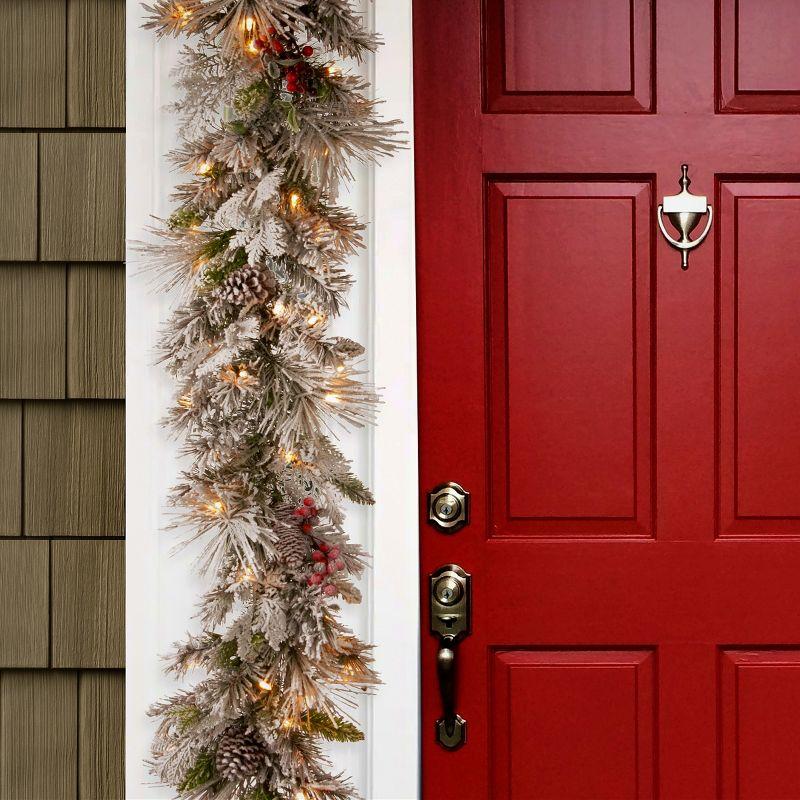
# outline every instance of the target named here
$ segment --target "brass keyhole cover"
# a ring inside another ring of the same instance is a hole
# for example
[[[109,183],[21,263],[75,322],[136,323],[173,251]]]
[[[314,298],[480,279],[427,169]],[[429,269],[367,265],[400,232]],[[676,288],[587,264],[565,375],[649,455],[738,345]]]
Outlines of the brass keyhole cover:
[[[457,483],[449,482],[439,485],[428,494],[428,521],[442,533],[454,533],[469,523],[469,493]]]
[[[446,575],[439,578],[436,582],[434,589],[435,598],[443,605],[448,606],[456,605],[462,598],[464,591],[462,583],[454,577],[450,575]]]

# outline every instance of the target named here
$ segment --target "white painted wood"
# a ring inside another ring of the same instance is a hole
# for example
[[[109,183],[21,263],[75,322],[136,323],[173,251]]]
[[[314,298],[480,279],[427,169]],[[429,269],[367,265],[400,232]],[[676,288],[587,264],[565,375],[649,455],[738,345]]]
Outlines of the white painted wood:
[[[419,796],[418,669],[416,384],[412,153],[410,148],[378,168],[358,170],[354,187],[342,200],[370,222],[370,248],[351,264],[357,280],[348,314],[337,323],[337,331],[369,344],[370,370],[384,397],[378,429],[343,435],[341,443],[359,473],[368,478],[379,502],[373,510],[351,509],[348,528],[352,536],[375,553],[374,569],[364,586],[364,604],[346,610],[346,621],[362,636],[376,642],[378,665],[386,682],[376,697],[363,702],[357,716],[366,733],[366,743],[331,747],[336,766],[350,773],[364,797],[376,800],[413,800]],[[169,789],[155,786],[144,765],[155,725],[144,715],[148,704],[177,690],[174,680],[163,675],[161,656],[193,626],[192,614],[204,583],[191,572],[192,553],[169,554],[178,534],[163,529],[172,521],[163,501],[180,468],[175,446],[157,424],[171,400],[171,382],[153,362],[158,328],[169,312],[170,298],[154,291],[134,249],[129,244],[127,292],[127,615],[126,764],[127,798],[138,800],[173,797]],[[141,29],[142,14],[138,0],[127,0],[127,229],[129,242],[143,239],[151,215],[166,217],[170,212],[169,190],[178,177],[168,170],[164,155],[175,142],[175,122],[162,106],[174,99],[169,72],[178,48],[174,41],[155,42],[152,33]],[[377,95],[386,99],[385,116],[402,118],[408,131],[412,120],[410,0],[361,0],[363,9],[388,41],[378,56],[361,67],[374,76]]]
[[[385,116],[403,120],[410,147],[379,166],[374,173],[373,219],[371,249],[374,260],[374,318],[372,348],[376,382],[385,401],[374,436],[374,463],[373,484],[376,494],[373,581],[369,598],[373,612],[372,639],[377,645],[378,663],[385,685],[374,699],[369,735],[372,745],[372,798],[410,800],[419,797],[419,605],[418,516],[415,275],[411,0],[375,0],[375,27],[386,41],[374,60],[374,85],[377,96],[385,99]]]

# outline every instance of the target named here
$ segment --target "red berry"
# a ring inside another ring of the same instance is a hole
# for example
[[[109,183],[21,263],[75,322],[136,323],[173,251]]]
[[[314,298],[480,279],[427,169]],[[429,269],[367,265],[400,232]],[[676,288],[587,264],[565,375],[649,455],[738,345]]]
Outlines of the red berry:
[[[307,578],[306,582],[308,586],[312,586],[314,585],[314,581],[315,575],[312,575]]]
[[[304,533],[309,534],[313,531],[313,527],[314,526],[309,523],[304,523],[301,527],[301,528]]]
[[[254,41],[254,45],[256,49],[261,50],[265,49],[265,42],[264,42],[259,38]]]
[[[272,49],[277,53],[282,53],[284,50],[284,46],[280,41],[276,39],[271,40]]]
[[[275,28],[271,26],[267,28],[267,33],[271,36],[275,35],[277,32]]]
[[[343,560],[344,559],[338,558],[335,563],[338,570],[342,570],[345,568],[345,564]]]
[[[322,575],[318,574],[312,574],[308,580],[311,585],[319,585],[322,583],[323,579]]]
[[[326,555],[319,550],[314,550],[312,553],[312,557],[313,561],[317,562],[321,562],[326,561]]]
[[[334,574],[337,570],[337,568],[335,562],[331,561],[327,563],[327,572],[330,574]]]
[[[333,596],[337,594],[337,590],[336,586],[332,584],[327,584],[323,589],[323,593],[328,596]]]
[[[331,547],[328,543],[324,542],[320,542],[319,549],[326,553],[330,551]]]
[[[303,503],[305,506],[310,507],[314,505],[314,501],[312,497],[308,497],[304,498]]]
[[[312,46],[307,45],[302,48],[302,55],[307,58],[313,55],[314,51]]]
[[[340,554],[340,551],[338,547],[334,547],[332,548],[331,548],[328,554],[329,559],[334,559],[334,560],[338,558]]]

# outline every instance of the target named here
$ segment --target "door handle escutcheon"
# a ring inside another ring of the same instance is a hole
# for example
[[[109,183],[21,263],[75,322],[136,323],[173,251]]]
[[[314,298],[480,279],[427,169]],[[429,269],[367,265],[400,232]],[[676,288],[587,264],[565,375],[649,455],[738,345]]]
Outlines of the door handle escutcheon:
[[[456,711],[456,644],[470,632],[470,612],[471,594],[470,575],[457,565],[451,564],[442,567],[430,576],[431,629],[440,639],[437,655],[437,672],[443,713],[436,723],[436,736],[439,743],[447,749],[456,749],[466,742],[466,722]]]

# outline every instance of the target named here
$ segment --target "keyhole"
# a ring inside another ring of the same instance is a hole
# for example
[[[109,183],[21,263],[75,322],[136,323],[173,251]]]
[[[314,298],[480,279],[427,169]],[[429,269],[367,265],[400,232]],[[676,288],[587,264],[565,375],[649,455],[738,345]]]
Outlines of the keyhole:
[[[435,597],[442,605],[449,606],[456,605],[463,595],[463,588],[457,580],[451,576],[444,576],[438,580],[435,586]]]

